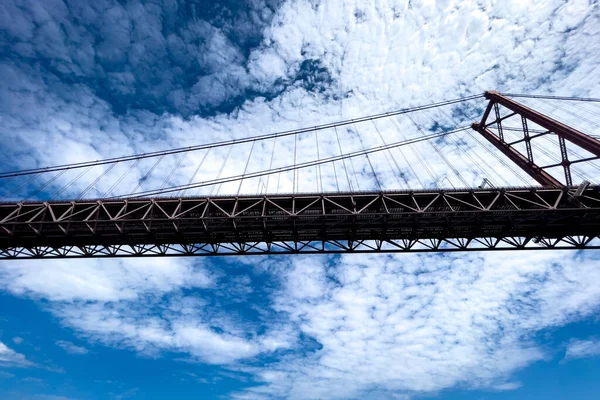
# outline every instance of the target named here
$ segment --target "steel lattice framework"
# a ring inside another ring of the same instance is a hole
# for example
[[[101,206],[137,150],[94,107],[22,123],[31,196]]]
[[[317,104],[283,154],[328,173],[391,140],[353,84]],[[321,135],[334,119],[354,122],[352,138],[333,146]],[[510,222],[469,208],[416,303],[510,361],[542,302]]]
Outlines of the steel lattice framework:
[[[600,159],[600,141],[548,117],[496,92],[485,92],[489,102],[480,123],[473,124],[473,128],[518,166],[539,183],[542,187],[330,193],[313,193],[286,195],[150,198],[121,198],[90,200],[0,203],[0,259],[87,257],[188,256],[312,253],[417,252],[546,249],[600,249],[600,187],[584,182],[575,188],[571,174],[571,164]],[[555,135],[562,161],[554,165],[536,165],[530,141],[543,135]],[[520,118],[522,139],[506,142],[502,124],[512,117]],[[569,160],[566,141],[592,155],[575,161]],[[550,168],[562,167],[564,178],[553,177]],[[546,130],[533,133],[527,128],[532,123]],[[501,116],[500,105],[511,112]]]
[[[473,128],[491,143],[519,167],[526,172],[541,185],[547,187],[562,187],[563,183],[546,171],[555,167],[562,167],[564,171],[564,185],[568,187],[574,186],[571,170],[571,165],[600,159],[600,141],[575,129],[538,112],[494,91],[489,91],[484,94],[489,102],[480,123],[473,124]],[[548,165],[537,165],[533,157],[532,140],[547,135],[557,135],[559,147],[557,152],[561,158],[560,163]],[[503,121],[515,116],[520,117],[522,139],[506,143],[503,131]],[[566,144],[567,140],[575,146],[589,152],[592,156],[576,160],[569,160]],[[531,135],[529,126],[532,122],[543,127],[545,131]],[[501,117],[500,106],[505,107],[512,112]],[[525,143],[525,153],[521,153],[514,145]],[[490,130],[491,125],[497,128],[497,134]],[[495,118],[489,118],[493,109]]]
[[[600,186],[583,189],[531,188],[369,193],[309,194],[282,196],[106,200],[7,204],[0,204],[0,257],[7,258],[198,255],[236,255],[293,253],[402,252],[526,249],[600,248],[598,239],[600,222]]]

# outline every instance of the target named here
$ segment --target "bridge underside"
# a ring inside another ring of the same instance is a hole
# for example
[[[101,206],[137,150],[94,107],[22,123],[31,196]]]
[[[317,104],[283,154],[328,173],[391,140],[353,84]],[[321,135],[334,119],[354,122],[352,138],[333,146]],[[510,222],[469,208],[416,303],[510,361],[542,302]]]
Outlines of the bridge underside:
[[[584,190],[553,188],[488,189],[431,191],[279,195],[201,198],[130,199],[62,202],[0,203],[0,258],[34,258],[150,256],[186,256],[305,253],[408,252],[600,248],[600,187],[589,187]]]

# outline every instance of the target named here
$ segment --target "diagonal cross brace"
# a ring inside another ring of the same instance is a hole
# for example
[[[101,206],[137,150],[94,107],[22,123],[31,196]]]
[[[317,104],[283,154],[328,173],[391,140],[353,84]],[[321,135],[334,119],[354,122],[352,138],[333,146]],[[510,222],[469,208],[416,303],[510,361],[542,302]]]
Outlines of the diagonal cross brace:
[[[499,104],[509,109],[515,114],[519,114],[523,121],[524,130],[526,130],[525,121],[528,119],[558,136],[563,143],[565,139],[593,154],[600,158],[600,142],[592,137],[546,116],[494,91],[487,91],[485,95],[489,102],[481,121],[472,125],[473,129],[479,133],[518,166],[540,184],[547,187],[560,187],[565,186],[533,162],[528,150],[528,157],[526,157],[507,143],[503,139],[487,128],[486,124],[491,111]],[[570,171],[568,171],[570,163],[563,154],[563,160],[561,164],[565,169],[567,186],[571,186]]]
[[[545,187],[554,187],[558,188],[564,185],[541,168],[529,160],[490,130],[480,124],[475,123],[472,127],[499,150],[504,154],[520,168],[526,172],[541,185]]]
[[[522,104],[502,95],[496,91],[488,91],[484,94],[491,103],[497,103],[515,112],[550,131],[595,155],[600,158],[600,141],[588,135],[536,111],[527,107]],[[482,120],[482,126],[486,121]]]

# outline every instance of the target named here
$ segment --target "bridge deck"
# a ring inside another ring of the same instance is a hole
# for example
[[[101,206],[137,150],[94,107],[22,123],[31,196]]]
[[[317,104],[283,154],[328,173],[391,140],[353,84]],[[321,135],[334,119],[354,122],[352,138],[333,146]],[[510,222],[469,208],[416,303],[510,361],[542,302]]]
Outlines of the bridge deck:
[[[589,187],[576,199],[574,189],[544,188],[489,189],[400,192],[386,192],[280,195],[201,198],[171,198],[64,201],[60,202],[0,203],[0,258],[203,255],[305,253],[454,251],[502,249],[579,248],[600,248],[600,187]]]

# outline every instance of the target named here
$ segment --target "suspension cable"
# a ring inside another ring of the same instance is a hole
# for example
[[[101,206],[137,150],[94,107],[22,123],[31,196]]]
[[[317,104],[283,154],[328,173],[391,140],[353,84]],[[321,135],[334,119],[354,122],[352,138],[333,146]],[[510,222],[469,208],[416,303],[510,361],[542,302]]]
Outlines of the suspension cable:
[[[344,158],[342,158],[342,161],[345,173],[348,183],[349,190],[352,191],[352,185],[348,172]],[[337,130],[337,129],[335,126],[334,129],[336,136],[337,141],[340,152],[340,155],[344,154],[342,149],[341,144]]]
[[[99,176],[82,191],[76,199],[80,199],[89,191],[105,176],[118,164],[116,163],[109,165],[109,167],[104,170]]]
[[[105,193],[102,197],[108,197],[112,192],[124,179],[131,171],[133,169],[141,162],[141,159],[138,159],[131,165]]]
[[[217,181],[219,179],[225,167],[233,149],[233,146],[230,146],[226,156],[218,172],[217,177]],[[221,186],[221,183],[218,183],[218,185],[216,188],[216,193],[215,193],[217,196]],[[212,195],[213,191],[215,188],[215,186],[212,186],[208,196]]]
[[[63,170],[57,174],[46,182],[34,192],[30,194],[25,198],[22,200],[27,200],[35,196],[39,193],[43,191],[44,189],[50,185],[56,180],[62,176],[68,170]]]
[[[294,143],[293,162],[294,167],[296,165],[297,149],[297,145],[298,137],[296,134]],[[294,169],[293,172],[292,190],[292,194],[296,192],[296,169]]]
[[[555,110],[559,110],[581,120],[593,125],[598,126],[598,123],[595,122],[587,118],[575,113],[570,110],[566,109],[558,104],[554,104],[544,99],[536,99],[539,105],[540,104],[544,104],[549,107],[554,107]],[[572,125],[571,123],[568,124]],[[559,102],[554,102],[557,103]]]
[[[239,195],[244,179],[244,177],[246,174],[250,161],[252,154],[256,142],[255,140],[252,144],[246,163],[242,176],[242,180],[241,178],[240,181],[237,192],[237,195]]]
[[[15,176],[27,175],[42,172],[48,172],[66,169],[84,168],[91,165],[94,166],[134,160],[140,158],[146,158],[157,157],[184,152],[202,150],[210,148],[241,144],[256,141],[301,134],[317,129],[319,130],[348,125],[355,123],[394,116],[431,108],[473,100],[483,97],[483,94],[479,94],[430,104],[428,105],[418,106],[352,119],[305,128],[255,136],[239,139],[235,139],[207,144],[184,147],[167,150],[136,154],[135,155],[109,158],[93,161],[59,165],[52,166],[41,168],[27,169],[0,173],[0,179]]]
[[[468,131],[469,136],[472,138],[499,162],[506,168],[512,172],[519,179],[526,184],[530,182],[526,179],[509,164],[504,160],[484,143],[481,142],[478,136],[473,134],[473,133]]]
[[[372,172],[373,177],[380,191],[381,189],[382,191],[382,187],[369,157],[368,152],[365,156],[370,167]],[[353,126],[355,132],[359,139],[360,144],[363,151],[365,150],[365,147],[361,136],[355,124]]]
[[[390,161],[390,157],[391,159],[395,165],[398,171],[398,175],[396,177],[398,181],[399,184],[401,184],[399,179],[398,176],[402,177],[405,183],[407,188],[409,187],[409,183],[404,174],[401,170],[397,162],[393,156],[391,152],[391,149],[388,149],[386,154],[386,152],[382,153],[387,156],[386,157],[386,159],[390,165],[390,169],[393,169]],[[385,145],[387,144],[377,125],[375,121],[372,121],[373,124],[383,144]],[[387,154],[390,154],[388,158]]]
[[[73,178],[64,186],[57,191],[52,197],[57,198],[63,193],[77,181],[88,172],[92,169],[93,169],[93,166],[89,166],[81,171],[78,175]],[[34,176],[36,175],[31,175]]]
[[[322,176],[321,171],[321,167],[320,163],[317,167],[318,172],[317,179],[317,189],[321,192],[323,192]],[[317,155],[317,160],[320,160],[320,152],[319,145],[318,130],[315,129],[315,136]]]
[[[161,189],[165,187],[168,183],[177,170],[178,170],[186,155],[186,153],[183,153],[170,172],[163,182],[161,186]]]
[[[210,148],[204,153],[203,157],[200,162],[197,166],[189,181],[188,180],[188,184],[194,183],[193,182],[194,180],[209,154],[211,150]],[[182,194],[182,192],[180,192],[179,195],[180,197]]]
[[[432,141],[431,144],[434,149],[447,165],[451,168],[454,173],[465,186],[463,187],[468,187],[469,185],[456,168],[446,157],[443,153],[435,143],[436,142]],[[428,113],[427,116],[435,123],[436,123],[435,119],[433,119]],[[421,132],[422,133],[424,133],[421,127],[419,125],[418,128]],[[411,121],[412,117],[408,116]],[[449,183],[452,185],[452,182]],[[446,178],[450,181],[447,177]]]
[[[419,151],[412,146],[408,146],[415,155],[418,161],[419,161],[423,168],[428,174],[433,184],[436,188],[439,188],[436,177],[434,175],[427,165],[424,161]],[[412,119],[411,118],[411,122],[415,125],[416,125]]]
[[[269,166],[269,170],[272,169],[273,159],[274,161],[275,148],[277,140],[277,138],[274,138],[273,143],[272,152],[270,161]],[[269,182],[271,175],[268,175],[267,178],[265,188],[265,193],[267,193],[268,192]]]
[[[571,97],[560,96],[542,95],[532,95],[522,94],[502,93],[503,96],[510,97],[533,98],[545,99],[564,100],[580,101],[589,102],[600,102],[600,98],[593,98]]]
[[[406,156],[403,151],[401,147],[400,147],[395,148],[399,151],[412,173],[415,178],[416,178],[420,185],[420,187],[425,188],[425,186],[416,172]],[[389,119],[391,120],[393,126],[398,129],[398,132],[400,132],[401,128],[393,118]]]
[[[147,172],[138,182],[138,183],[132,192],[132,194],[136,193],[137,191],[141,186],[148,178],[153,171],[160,163],[163,159],[164,155],[157,159],[153,165]]]
[[[247,175],[248,179],[275,173],[286,172],[296,169],[302,169],[343,159],[350,159],[367,154],[383,151],[389,148],[393,148],[408,145],[425,141],[445,136],[470,129],[470,126],[465,126],[454,130],[410,139],[404,141],[392,143],[385,146],[378,146],[362,151],[355,151],[338,156],[334,156],[322,159],[318,161],[310,161],[301,163],[294,166],[281,167],[270,170],[257,171]],[[212,179],[208,181],[195,183],[191,185],[185,185],[175,186],[159,190],[152,190],[136,194],[134,197],[144,197],[200,187],[219,185],[241,179],[242,175],[238,175],[229,177]],[[128,197],[127,195],[120,195],[112,198],[121,198]]]
[[[491,177],[490,171],[495,172],[488,166],[491,169],[488,171],[479,163],[465,150],[463,145],[460,142],[461,139],[464,144],[468,144],[464,139],[464,135],[460,138],[453,137],[453,143],[455,147],[459,152],[458,154],[462,161],[463,160],[462,155],[468,158],[470,162],[464,163],[471,172],[475,177],[479,177],[480,173],[484,174],[484,178],[488,179],[494,186],[498,186],[498,185],[494,178]],[[450,122],[455,126],[456,122],[444,109],[440,109],[441,114]],[[474,164],[479,170],[478,172],[473,166]]]

